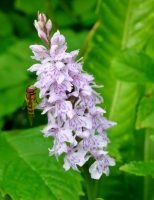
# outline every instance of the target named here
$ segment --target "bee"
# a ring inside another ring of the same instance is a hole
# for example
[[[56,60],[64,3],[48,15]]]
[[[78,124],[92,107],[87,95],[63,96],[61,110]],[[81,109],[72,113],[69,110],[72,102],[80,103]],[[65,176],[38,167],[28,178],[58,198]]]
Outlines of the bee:
[[[32,127],[33,118],[35,117],[34,112],[34,103],[36,102],[38,104],[36,97],[36,92],[37,88],[33,86],[28,86],[26,90],[25,99],[22,109],[24,110],[27,106],[28,113],[30,124]]]

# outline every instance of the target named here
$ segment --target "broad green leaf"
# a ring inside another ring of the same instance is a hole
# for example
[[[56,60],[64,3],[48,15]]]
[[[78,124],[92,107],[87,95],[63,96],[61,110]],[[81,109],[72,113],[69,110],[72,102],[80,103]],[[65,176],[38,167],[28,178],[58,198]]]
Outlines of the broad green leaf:
[[[119,13],[118,17],[119,16],[122,8],[125,7],[125,6],[127,2],[127,9],[125,15],[125,23],[123,35],[123,44],[125,43],[126,48],[132,48],[139,49],[139,50],[143,49],[146,44],[147,42],[148,44],[149,39],[153,33],[154,20],[153,13],[153,7],[154,3],[153,0],[124,0],[123,3],[121,1],[121,5],[119,4]],[[113,4],[112,7],[113,9]]]
[[[138,107],[137,117],[136,126],[137,129],[144,128],[148,127],[146,128],[154,127],[154,91],[152,91],[148,93],[142,98]]]
[[[17,200],[20,196],[24,200],[28,200],[32,199],[39,200],[52,199],[57,200],[61,199],[66,200],[79,200],[79,195],[83,194],[81,188],[80,182],[82,179],[80,173],[70,170],[66,172],[62,166],[64,162],[62,156],[58,162],[54,156],[49,157],[48,152],[48,148],[52,148],[52,141],[49,137],[45,139],[40,131],[42,128],[40,127],[38,128],[22,131],[2,132],[0,139],[0,189],[3,195],[9,194],[13,200]]]
[[[150,175],[154,177],[154,160],[152,160],[150,161],[136,162],[134,161],[128,164],[126,164],[120,167],[120,170],[128,172],[139,176],[143,176]]]
[[[121,1],[117,0],[114,1],[110,0],[104,0],[99,2],[99,8],[96,10],[99,17],[98,27],[93,35],[92,41],[89,45],[85,54],[87,55],[85,60],[84,69],[94,75],[97,84],[104,85],[104,88],[99,90],[104,98],[104,106],[107,111],[107,116],[109,119],[118,123],[116,126],[108,131],[111,140],[117,143],[123,151],[123,160],[131,161],[134,150],[134,127],[137,107],[140,94],[143,88],[134,83],[128,83],[116,80],[111,73],[111,68],[110,70],[111,63],[116,54],[121,51],[129,48],[136,49],[143,51],[145,45],[153,31],[154,20],[153,19],[153,1],[149,0],[125,0]],[[97,195],[109,200],[130,199],[139,199],[143,196],[140,192],[131,194],[126,188],[132,187],[136,191],[136,183],[142,187],[141,181],[139,182],[137,178],[132,182],[128,179],[123,179],[123,175],[119,172],[117,167],[112,167],[110,177],[102,177],[99,183]]]
[[[116,78],[123,81],[130,82],[144,83],[149,82],[154,82],[154,63],[152,59],[145,54],[137,50],[133,49],[127,49],[122,51],[117,55],[116,55],[112,62],[111,72],[112,72],[115,77]]]

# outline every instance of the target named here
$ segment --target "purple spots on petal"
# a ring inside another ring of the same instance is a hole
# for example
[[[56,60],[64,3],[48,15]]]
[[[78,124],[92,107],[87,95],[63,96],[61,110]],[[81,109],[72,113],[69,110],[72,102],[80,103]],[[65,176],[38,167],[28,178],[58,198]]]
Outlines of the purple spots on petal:
[[[102,173],[101,172],[98,167],[97,165],[96,169],[98,173]]]

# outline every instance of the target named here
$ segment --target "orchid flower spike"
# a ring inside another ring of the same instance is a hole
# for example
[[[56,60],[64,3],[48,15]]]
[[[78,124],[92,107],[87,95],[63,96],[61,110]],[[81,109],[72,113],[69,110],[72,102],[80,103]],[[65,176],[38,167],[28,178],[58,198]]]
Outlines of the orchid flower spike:
[[[49,19],[46,23],[46,18],[45,14],[38,14],[38,21],[35,20],[34,25],[38,32],[39,36],[48,47],[48,49],[41,45],[31,45],[30,47],[34,55],[32,58],[40,62],[33,65],[28,70],[32,72],[35,71],[37,76],[37,80],[34,86],[40,90],[39,96],[42,100],[36,108],[42,109],[42,114],[47,114],[48,118],[48,123],[42,131],[45,137],[52,137],[54,141],[53,147],[49,151],[50,155],[55,155],[57,159],[61,154],[65,154],[63,167],[67,170],[72,169],[79,171],[78,166],[82,167],[89,159],[95,160],[94,161],[89,169],[92,179],[99,179],[103,173],[107,175],[109,174],[109,166],[115,166],[115,160],[109,156],[106,150],[110,141],[107,136],[106,130],[116,125],[116,123],[108,120],[104,115],[106,111],[97,105],[103,102],[103,98],[93,89],[101,87],[95,84],[93,76],[87,73],[82,70],[83,62],[77,61],[75,60],[80,50],[76,50],[71,52],[66,52],[67,46],[64,35],[63,37],[58,30],[49,40],[49,34],[53,25]]]

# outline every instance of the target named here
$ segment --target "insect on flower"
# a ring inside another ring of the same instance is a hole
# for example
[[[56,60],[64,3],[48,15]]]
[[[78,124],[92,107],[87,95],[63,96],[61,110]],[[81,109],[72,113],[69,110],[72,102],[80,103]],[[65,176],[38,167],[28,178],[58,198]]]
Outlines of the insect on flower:
[[[35,102],[38,103],[36,97],[36,92],[37,88],[33,86],[28,86],[26,90],[25,99],[22,109],[24,110],[27,106],[28,113],[30,124],[32,127],[33,118],[35,117],[34,112],[34,104]]]

